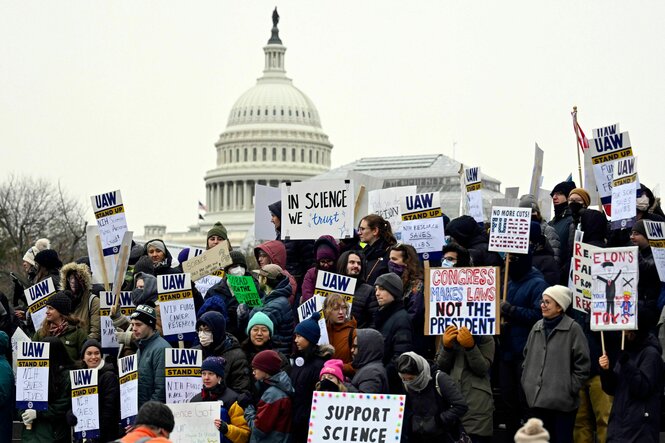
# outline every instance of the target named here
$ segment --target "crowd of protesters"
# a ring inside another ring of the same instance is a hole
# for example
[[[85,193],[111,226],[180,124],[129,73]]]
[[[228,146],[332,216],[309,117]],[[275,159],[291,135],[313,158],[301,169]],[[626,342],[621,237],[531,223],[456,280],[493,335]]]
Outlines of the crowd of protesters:
[[[191,402],[224,401],[220,417],[213,420],[223,442],[306,442],[314,390],[406,395],[402,442],[491,442],[499,423],[494,423],[495,408],[507,411],[503,425],[516,441],[595,442],[658,442],[663,391],[663,352],[658,337],[665,295],[646,236],[644,220],[665,221],[665,217],[651,191],[643,184],[637,200],[637,222],[629,229],[612,230],[604,213],[591,207],[589,194],[568,180],[557,185],[551,193],[555,216],[546,221],[534,196],[522,196],[520,206],[533,209],[528,254],[510,254],[506,299],[500,302],[501,332],[498,336],[473,335],[466,327],[449,326],[441,337],[425,336],[425,279],[423,265],[413,246],[397,242],[391,225],[375,213],[362,217],[354,238],[340,241],[329,235],[315,240],[281,240],[281,201],[269,205],[277,237],[254,248],[258,269],[250,269],[246,255],[233,248],[222,223],[216,223],[207,234],[207,249],[227,241],[233,262],[223,270],[226,275],[251,276],[263,305],[252,309],[236,300],[224,276],[203,295],[192,285],[197,316],[196,339],[192,346],[202,350],[202,390]],[[24,277],[15,277],[13,299],[0,295],[0,441],[11,441],[12,419],[23,421],[24,442],[70,442],[77,417],[72,413],[69,370],[95,367],[99,372],[100,437],[94,441],[167,441],[175,423],[166,407],[164,351],[172,346],[162,335],[156,276],[181,272],[187,253],[180,253],[177,267],[164,241],[157,239],[133,247],[123,289],[130,291],[135,310],[129,317],[113,310],[111,317],[124,355],[137,354],[139,416],[132,427],[121,427],[117,356],[103,354],[100,342],[99,285],[94,285],[87,257],[64,265],[47,239],[39,239],[23,256]],[[621,348],[621,333],[604,333],[604,353],[599,333],[589,328],[589,314],[571,309],[572,293],[568,285],[575,230],[584,231],[583,241],[596,247],[639,246],[638,330],[625,332],[626,344]],[[14,410],[14,387],[9,340],[19,326],[35,341],[50,342],[48,410]],[[488,251],[488,232],[470,216],[464,215],[445,223],[446,242],[440,263],[441,267],[505,266],[502,255]],[[298,323],[297,307],[313,295],[318,272],[334,272],[357,279],[352,307],[339,294],[328,295],[323,307],[328,343],[322,344],[318,312]],[[47,300],[46,319],[36,330],[26,308],[24,289],[51,277],[58,291]]]

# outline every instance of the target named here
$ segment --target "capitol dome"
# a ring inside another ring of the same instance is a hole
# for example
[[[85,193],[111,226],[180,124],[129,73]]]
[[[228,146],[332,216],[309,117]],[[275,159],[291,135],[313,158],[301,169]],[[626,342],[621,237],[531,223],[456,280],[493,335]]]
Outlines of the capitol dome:
[[[284,65],[286,48],[282,43],[277,26],[279,18],[275,10],[271,38],[263,49],[265,61],[263,73],[254,86],[241,95],[230,111],[226,128],[215,144],[217,156],[216,168],[207,172],[205,178],[208,213],[205,221],[201,223],[202,231],[219,219],[226,226],[233,245],[242,240],[254,221],[254,188],[256,184],[276,187],[282,182],[304,180],[330,170],[332,144],[322,129],[319,114],[312,100],[304,93],[294,86],[291,79],[287,77]]]

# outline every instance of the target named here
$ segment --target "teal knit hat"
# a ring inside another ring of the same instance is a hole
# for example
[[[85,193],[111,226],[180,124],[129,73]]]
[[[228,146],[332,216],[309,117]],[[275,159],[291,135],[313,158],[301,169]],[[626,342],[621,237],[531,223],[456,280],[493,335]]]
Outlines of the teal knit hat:
[[[246,330],[246,334],[249,335],[251,330],[253,326],[258,325],[262,325],[266,326],[269,330],[270,335],[272,338],[274,331],[274,325],[271,319],[267,315],[262,312],[257,312],[250,319]]]

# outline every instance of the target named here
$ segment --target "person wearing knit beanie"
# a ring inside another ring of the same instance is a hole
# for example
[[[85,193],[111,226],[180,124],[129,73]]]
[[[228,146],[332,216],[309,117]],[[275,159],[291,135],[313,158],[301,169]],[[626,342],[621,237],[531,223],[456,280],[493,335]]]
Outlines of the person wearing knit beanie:
[[[102,347],[99,341],[94,339],[90,339],[86,340],[81,348],[81,359],[83,360],[87,349],[90,347],[95,347],[99,349],[101,352],[102,348]]]
[[[296,339],[295,337],[296,346],[301,350],[306,348],[309,346],[303,346],[299,345],[298,335],[303,338],[312,345],[316,345],[320,341],[321,330],[319,326],[320,312],[315,312],[307,319],[299,323],[295,328]]]
[[[35,255],[35,263],[39,265],[39,266],[48,270],[55,270],[61,268],[63,264],[60,260],[56,251],[51,249],[46,249],[39,252]]]
[[[272,321],[264,312],[258,311],[251,317],[248,323],[246,330],[247,335],[249,336],[251,331],[254,326],[261,325],[265,326],[268,330],[271,338],[274,333],[274,325]]]
[[[207,233],[206,245],[206,249],[210,249],[223,241],[228,241],[228,235],[227,230],[222,223],[218,221],[211,228]]]
[[[265,350],[260,352],[256,355],[252,361],[251,365],[253,369],[257,369],[266,373],[271,376],[277,374],[281,369],[282,361],[279,355],[276,351],[272,350]]]
[[[320,372],[319,377],[321,379],[326,377],[324,376],[332,376],[336,378],[338,383],[342,383],[344,381],[343,368],[343,361],[339,359],[332,359],[325,362],[323,367]]]
[[[548,431],[544,429],[542,420],[535,418],[530,418],[517,432],[514,437],[514,441],[517,443],[548,443],[550,438]]]
[[[569,206],[572,199],[573,201],[573,195],[579,196],[580,200],[581,198],[581,203],[583,203],[583,207],[587,208],[590,204],[590,197],[588,193],[585,189],[581,188],[575,188],[570,191],[568,198],[569,202]]]
[[[154,307],[146,304],[142,304],[137,306],[134,312],[130,316],[130,320],[134,320],[139,321],[143,323],[153,329],[155,328],[156,324],[156,311]]]
[[[203,362],[201,368],[201,372],[206,371],[212,372],[222,379],[224,378],[226,361],[223,357],[215,356],[208,356]]]
[[[646,231],[644,221],[643,219],[640,219],[632,226],[630,235],[630,239],[633,245],[638,247],[641,252],[649,248],[649,242]]]
[[[567,287],[560,285],[554,285],[546,289],[543,294],[548,296],[554,300],[562,309],[564,313],[570,305],[572,301],[572,291]]]
[[[177,257],[178,263],[181,265],[188,260],[188,257],[190,252],[190,248],[184,248],[184,249],[180,251]]]
[[[552,190],[550,194],[551,197],[554,197],[555,194],[561,194],[567,199],[571,191],[577,187],[574,181],[565,181],[557,184]]]
[[[71,313],[71,299],[66,291],[59,291],[54,294],[47,299],[46,305],[54,309],[63,316],[69,316]]]
[[[241,276],[245,275],[247,269],[247,265],[246,258],[243,252],[238,250],[230,251],[230,256],[233,262],[225,268],[225,272],[231,275]]]
[[[380,310],[394,301],[401,301],[403,296],[403,283],[401,278],[394,273],[390,272],[378,277],[375,282],[377,298]]]

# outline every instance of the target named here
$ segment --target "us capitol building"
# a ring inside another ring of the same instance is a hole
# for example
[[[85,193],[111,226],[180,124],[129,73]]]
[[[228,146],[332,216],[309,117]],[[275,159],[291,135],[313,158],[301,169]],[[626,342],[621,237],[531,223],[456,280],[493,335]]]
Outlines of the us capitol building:
[[[187,232],[166,232],[165,225],[146,225],[143,239],[162,238],[170,244],[186,246],[204,246],[207,232],[215,222],[221,221],[228,230],[231,243],[238,246],[253,238],[254,210],[254,188],[256,184],[277,187],[281,182],[306,180],[319,176],[323,178],[347,178],[347,171],[361,169],[363,174],[383,179],[383,188],[416,183],[419,193],[435,190],[452,192],[457,196],[449,201],[442,197],[443,210],[452,218],[457,215],[459,208],[459,173],[460,163],[441,154],[437,155],[363,159],[330,171],[332,145],[322,127],[317,109],[309,97],[293,85],[292,80],[286,76],[285,63],[286,48],[283,44],[278,29],[279,16],[275,8],[272,18],[273,25],[270,38],[264,48],[264,68],[262,77],[258,78],[255,85],[240,96],[230,111],[226,127],[216,143],[216,167],[205,174],[207,215],[198,224],[191,226]],[[484,176],[484,200],[501,197],[498,180]]]

